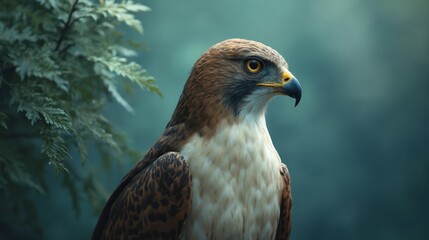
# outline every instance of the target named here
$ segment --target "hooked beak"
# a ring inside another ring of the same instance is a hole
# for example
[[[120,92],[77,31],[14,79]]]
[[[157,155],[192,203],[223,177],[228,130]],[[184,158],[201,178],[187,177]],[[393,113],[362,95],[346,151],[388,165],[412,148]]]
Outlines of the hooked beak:
[[[294,77],[289,81],[289,82],[285,84],[279,89],[280,91],[280,92],[293,98],[295,98],[295,107],[299,104],[302,94],[302,92],[300,84],[298,80]]]
[[[295,107],[297,106],[300,101],[302,94],[301,87],[299,82],[289,71],[285,70],[282,75],[282,79],[283,78],[281,83],[276,82],[274,83],[259,83],[256,85],[260,86],[271,87],[275,89],[275,92],[279,93],[295,98]]]

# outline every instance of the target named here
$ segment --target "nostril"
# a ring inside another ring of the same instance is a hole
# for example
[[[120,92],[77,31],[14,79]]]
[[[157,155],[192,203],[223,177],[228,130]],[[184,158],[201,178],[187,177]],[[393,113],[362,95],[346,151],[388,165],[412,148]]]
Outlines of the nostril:
[[[288,77],[282,80],[285,82],[286,82],[290,80],[290,77]]]

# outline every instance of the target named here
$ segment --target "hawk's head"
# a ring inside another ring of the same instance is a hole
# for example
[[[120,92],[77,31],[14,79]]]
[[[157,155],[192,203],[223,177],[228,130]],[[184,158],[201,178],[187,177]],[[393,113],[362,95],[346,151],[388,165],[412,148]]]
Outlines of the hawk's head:
[[[276,95],[287,95],[296,99],[295,106],[299,103],[301,96],[301,88],[299,82],[290,72],[287,64],[283,57],[275,50],[259,42],[241,39],[229,39],[212,46],[198,59],[193,68],[185,87],[171,123],[188,121],[207,122],[209,126],[214,124],[219,118],[239,119],[251,114],[263,114],[270,99]]]

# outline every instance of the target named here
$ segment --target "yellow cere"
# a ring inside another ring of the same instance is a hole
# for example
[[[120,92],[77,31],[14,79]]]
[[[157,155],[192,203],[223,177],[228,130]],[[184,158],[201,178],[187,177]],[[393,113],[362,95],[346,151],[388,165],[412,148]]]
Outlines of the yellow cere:
[[[282,74],[283,84],[284,84],[289,81],[293,78],[293,75],[286,69],[284,69]]]

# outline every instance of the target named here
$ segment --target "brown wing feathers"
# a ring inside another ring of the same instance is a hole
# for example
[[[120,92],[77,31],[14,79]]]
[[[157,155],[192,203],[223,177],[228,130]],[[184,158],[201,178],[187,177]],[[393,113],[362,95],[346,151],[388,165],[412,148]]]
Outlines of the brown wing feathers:
[[[280,202],[280,216],[276,235],[276,239],[283,240],[288,240],[290,235],[291,229],[291,212],[292,202],[291,193],[290,176],[287,168],[285,164],[282,164],[282,168],[280,169],[280,173],[282,177],[282,192]]]
[[[188,164],[179,153],[170,152],[163,155],[151,164],[146,167],[140,172],[126,183],[122,182],[121,186],[125,184],[117,196],[112,203],[109,211],[103,210],[109,214],[94,233],[93,239],[178,239],[182,229],[185,220],[191,206],[191,186],[192,182]]]

